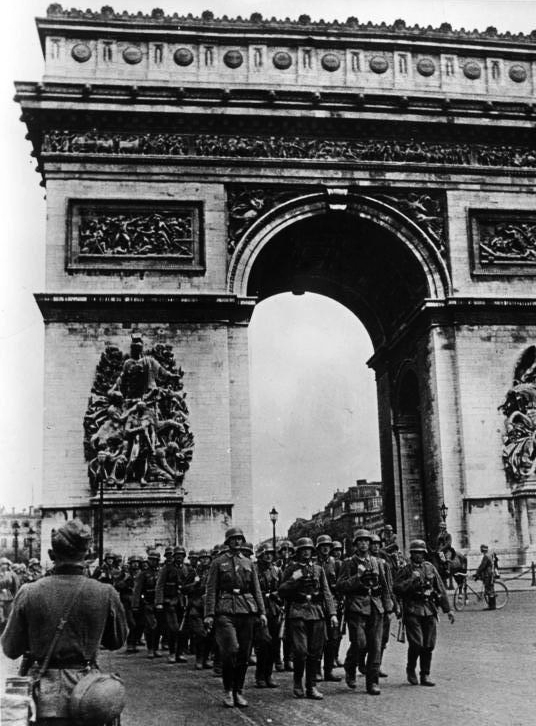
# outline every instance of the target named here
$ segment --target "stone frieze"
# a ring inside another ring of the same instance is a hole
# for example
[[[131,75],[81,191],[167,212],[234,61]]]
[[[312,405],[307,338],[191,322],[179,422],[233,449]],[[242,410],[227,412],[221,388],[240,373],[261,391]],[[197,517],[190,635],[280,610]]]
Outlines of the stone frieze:
[[[477,274],[536,274],[536,213],[525,210],[470,210],[470,225],[472,241],[473,261],[473,271]]]
[[[270,136],[248,135],[150,133],[117,133],[94,131],[76,132],[51,129],[44,134],[41,152],[53,154],[82,154],[139,155],[185,157],[305,160],[358,163],[403,163],[468,167],[473,166],[527,168],[536,168],[536,149],[505,144],[483,144],[390,139],[364,138],[343,139],[337,138],[317,138],[301,136]]]

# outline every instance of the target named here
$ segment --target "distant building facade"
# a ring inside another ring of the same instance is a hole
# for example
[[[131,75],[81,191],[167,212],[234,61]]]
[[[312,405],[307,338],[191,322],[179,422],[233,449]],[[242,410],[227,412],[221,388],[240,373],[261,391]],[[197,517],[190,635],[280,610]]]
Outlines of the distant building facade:
[[[314,514],[309,520],[297,519],[290,527],[288,531],[289,538],[295,541],[298,537],[308,536],[314,538],[320,534],[325,533],[330,534],[333,538],[345,543],[345,550],[349,548],[354,534],[357,529],[364,528],[374,533],[380,533],[384,526],[383,501],[383,487],[382,482],[369,482],[365,479],[359,479],[354,486],[349,487],[345,492],[337,490],[324,509]]]
[[[40,559],[41,545],[41,510],[30,507],[17,512],[14,507],[9,512],[6,507],[0,506],[0,556],[5,556],[13,561],[26,562],[33,557]]]

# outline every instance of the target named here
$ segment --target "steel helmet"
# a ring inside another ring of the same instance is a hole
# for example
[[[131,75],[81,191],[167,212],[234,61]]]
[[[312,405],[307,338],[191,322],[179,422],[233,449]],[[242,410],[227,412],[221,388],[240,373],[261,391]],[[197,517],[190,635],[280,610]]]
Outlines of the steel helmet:
[[[412,552],[427,552],[427,548],[425,543],[424,540],[417,539],[410,542],[409,551]]]
[[[39,565],[40,563],[39,559],[35,558],[31,558],[29,561],[28,565],[31,566],[35,565]]]
[[[318,547],[323,544],[327,544],[332,545],[332,539],[330,535],[324,534],[318,537],[316,541],[316,547]]]
[[[342,543],[338,541],[334,541],[333,540],[331,549],[333,550],[338,549],[343,549]]]
[[[94,670],[82,677],[75,686],[69,698],[69,706],[70,716],[77,725],[84,726],[95,726],[112,721],[120,715],[124,708],[126,701],[126,694],[124,684],[120,677],[115,674],[109,674]]]
[[[366,539],[371,540],[371,535],[369,531],[365,529],[358,529],[355,534],[353,539],[354,543],[359,539]]]
[[[267,543],[260,546],[257,551],[257,556],[261,556],[267,553],[275,554],[275,551],[272,545],[271,545]]]
[[[173,548],[170,546],[166,546],[164,550],[164,555],[173,554]]]
[[[299,550],[304,548],[308,548],[315,549],[314,544],[312,539],[308,537],[301,537],[303,538],[299,538],[296,544],[296,550]]]
[[[160,555],[158,551],[154,549],[150,549],[147,553],[147,558],[149,559],[154,558],[160,560]]]
[[[288,548],[289,550],[293,550],[294,548],[293,543],[288,540],[282,540],[278,546],[277,551],[279,552],[284,548]]]
[[[128,563],[130,564],[135,562],[139,562],[138,563],[142,561],[142,558],[136,555],[132,555],[128,557]]]
[[[241,546],[241,550],[249,552],[252,554],[253,554],[254,550],[253,545],[251,542],[244,542]]]
[[[179,554],[186,556],[186,549],[182,546],[175,546],[172,551],[174,555]]]
[[[372,534],[370,538],[371,543],[376,543],[381,544],[381,538],[376,534]]]
[[[197,554],[198,558],[208,557],[212,557],[211,553],[209,551],[205,549],[200,549]]]
[[[232,527],[226,531],[225,536],[225,545],[232,537],[240,537],[245,544],[245,537],[243,531],[240,527]]]

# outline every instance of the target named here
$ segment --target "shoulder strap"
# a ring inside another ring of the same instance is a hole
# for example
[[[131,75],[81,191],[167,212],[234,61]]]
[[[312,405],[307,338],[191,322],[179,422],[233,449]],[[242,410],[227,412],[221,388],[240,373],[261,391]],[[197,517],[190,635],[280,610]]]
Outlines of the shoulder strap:
[[[55,633],[44,660],[40,668],[36,679],[36,683],[39,682],[47,669],[55,648],[62,632],[68,620],[69,616],[76,601],[84,588],[85,582],[85,577],[82,581],[72,597],[68,602],[56,627]]]

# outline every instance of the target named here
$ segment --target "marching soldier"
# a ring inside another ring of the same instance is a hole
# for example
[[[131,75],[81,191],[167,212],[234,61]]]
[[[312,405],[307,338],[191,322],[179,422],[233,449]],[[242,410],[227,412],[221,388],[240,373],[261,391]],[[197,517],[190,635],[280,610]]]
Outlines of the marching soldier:
[[[143,621],[140,617],[140,611],[134,612],[132,606],[134,586],[136,578],[140,570],[141,561],[139,557],[133,555],[128,558],[128,563],[127,567],[117,579],[115,583],[115,588],[119,593],[120,600],[124,608],[128,627],[127,644],[126,653],[134,653],[138,652],[137,643],[143,629]]]
[[[291,673],[293,669],[292,658],[292,649],[290,632],[290,628],[286,628],[280,643],[280,651],[277,658],[275,667],[278,672],[286,671]],[[280,569],[283,574],[289,565],[293,562],[295,550],[294,546],[290,540],[284,540],[278,545],[277,552],[278,558],[274,564]],[[281,660],[281,645],[283,652],[283,660]]]
[[[314,545],[310,538],[300,538],[296,545],[297,560],[288,566],[284,573],[279,593],[289,603],[288,624],[291,639],[294,664],[294,684],[293,693],[296,698],[307,698],[320,700],[324,697],[315,685],[317,666],[321,659],[325,641],[325,619],[329,618],[329,624],[336,628],[337,622],[335,607],[325,573],[321,566],[312,561]],[[305,670],[306,689],[304,694],[302,678]]]
[[[337,610],[337,616],[339,625],[335,651],[335,666],[342,667],[343,665],[339,657],[340,646],[343,635],[342,631],[343,625],[344,597],[339,593],[335,593],[334,598]],[[334,540],[331,549],[331,554],[335,561],[337,580],[341,570],[343,559],[343,546],[341,542]]]
[[[148,552],[146,569],[142,569],[137,576],[135,581],[132,599],[132,610],[136,616],[143,604],[144,631],[148,654],[148,658],[152,659],[162,657],[158,650],[158,645],[161,633],[161,621],[160,614],[156,611],[155,604],[156,583],[158,578],[160,557],[158,551],[153,549]]]
[[[190,576],[191,568],[184,563],[186,552],[185,547],[177,546],[171,550],[171,561],[166,562],[160,570],[156,584],[155,601],[156,609],[165,613],[166,630],[169,652],[168,663],[186,663],[184,631],[181,631],[181,624],[185,615],[186,603],[186,598],[182,588]]]
[[[275,552],[273,548],[268,545],[264,545],[257,551],[257,568],[260,587],[263,595],[268,625],[267,630],[259,627],[257,647],[256,688],[274,688],[279,685],[272,678],[273,669],[279,653],[279,631],[281,623],[282,610],[282,602],[279,596],[278,591],[281,580],[281,571],[273,563]]]
[[[481,562],[474,576],[475,580],[481,579],[484,585],[484,591],[488,604],[488,610],[496,610],[496,598],[494,585],[495,579],[495,563],[493,558],[488,552],[488,546],[483,543],[480,547],[482,558]]]
[[[208,662],[212,644],[212,637],[205,629],[203,624],[205,592],[211,561],[211,554],[206,550],[201,550],[197,553],[197,565],[195,569],[191,569],[188,578],[182,588],[187,597],[187,620],[188,630],[191,634],[195,656],[195,670],[209,669],[213,666]]]
[[[344,561],[337,584],[338,590],[346,595],[346,614],[349,632],[350,644],[345,663],[346,682],[349,688],[356,689],[356,666],[366,677],[366,691],[371,695],[380,695],[379,678],[383,621],[383,614],[392,610],[391,592],[384,571],[377,558],[369,554],[371,535],[367,530],[361,529],[355,533],[354,542],[356,550],[352,557]]]
[[[316,543],[316,548],[318,556],[317,562],[324,570],[330,591],[336,607],[336,612],[338,612],[338,599],[336,595],[336,584],[338,575],[340,571],[340,566],[330,553],[333,545],[331,536],[325,534],[318,537]],[[341,677],[333,673],[334,668],[339,638],[338,622],[336,628],[328,627],[323,656],[324,658],[324,681],[341,682]]]
[[[114,554],[110,551],[105,551],[102,565],[97,566],[92,575],[93,579],[97,580],[104,584],[114,584],[114,579],[117,574],[115,566]]]
[[[399,570],[394,580],[394,592],[402,599],[406,632],[408,643],[407,668],[407,680],[412,685],[418,685],[416,670],[417,660],[420,659],[420,683],[424,686],[435,686],[430,677],[432,654],[436,644],[438,605],[446,614],[452,624],[454,620],[444,585],[436,569],[431,563],[424,560],[427,550],[425,542],[421,540],[415,540],[410,543],[410,562]]]
[[[243,555],[249,559],[251,559],[252,556],[254,552],[253,544],[250,542],[246,542],[241,546],[240,550]]]
[[[384,571],[384,575],[391,593],[393,605],[393,611],[397,616],[398,612],[398,606],[395,598],[392,592],[393,582],[393,572],[390,558],[381,548],[381,538],[376,534],[371,534],[370,553],[377,558],[380,566]],[[390,613],[385,611],[383,615],[380,665],[379,677],[387,677],[387,675],[381,668],[381,663],[385,649],[389,641],[390,629]]]
[[[225,694],[223,704],[228,707],[244,707],[248,705],[243,695],[243,689],[252,644],[255,615],[259,614],[262,625],[267,625],[263,599],[256,571],[252,562],[241,554],[240,549],[245,540],[243,532],[239,527],[233,527],[226,532],[225,545],[230,549],[211,563],[207,581],[205,611],[205,627],[210,630],[214,625],[215,631],[214,636],[217,643],[222,664],[222,677]]]

